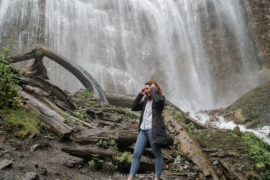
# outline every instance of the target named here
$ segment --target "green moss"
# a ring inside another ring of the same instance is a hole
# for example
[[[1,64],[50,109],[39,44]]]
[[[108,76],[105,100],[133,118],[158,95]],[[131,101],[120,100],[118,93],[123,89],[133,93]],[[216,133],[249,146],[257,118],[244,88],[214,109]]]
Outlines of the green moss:
[[[16,137],[20,137],[23,138],[27,136],[33,137],[34,136],[39,134],[38,126],[40,123],[37,116],[20,109],[18,110],[9,109],[5,108],[6,109],[1,109],[0,112],[4,117],[5,121],[5,125],[7,129],[13,132]]]
[[[136,114],[129,110],[126,110],[125,113],[127,116],[137,121],[138,123],[140,119],[141,118],[136,115]]]
[[[235,138],[239,138],[239,137],[235,132],[231,131],[229,131],[228,134],[233,137]]]
[[[84,89],[86,90],[76,93],[75,97],[79,98],[80,99],[85,101],[89,101],[93,99],[93,91],[92,91],[89,89]]]
[[[266,143],[260,139],[254,134],[251,132],[246,132],[244,133],[243,133],[242,137],[244,141],[248,146],[249,148],[249,152],[250,158],[254,160],[256,169],[260,172],[260,174],[263,178],[264,179],[270,179],[270,170],[269,172],[270,166],[270,146]]]
[[[240,108],[242,109],[242,114],[246,119],[248,121],[254,120],[258,120],[258,119],[263,123],[261,124],[266,125],[270,123],[269,118],[269,116],[267,112],[270,106],[270,100],[269,102],[270,96],[270,83],[268,83],[260,86],[250,91],[245,94],[235,102],[234,102],[232,106],[229,107],[229,110],[235,111]]]

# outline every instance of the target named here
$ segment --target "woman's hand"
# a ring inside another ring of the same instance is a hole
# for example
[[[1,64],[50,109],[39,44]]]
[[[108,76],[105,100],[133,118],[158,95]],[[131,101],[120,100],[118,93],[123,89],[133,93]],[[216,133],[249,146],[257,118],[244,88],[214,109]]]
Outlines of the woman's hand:
[[[140,93],[144,95],[145,95],[146,91],[147,88],[145,87],[143,88],[142,89]]]

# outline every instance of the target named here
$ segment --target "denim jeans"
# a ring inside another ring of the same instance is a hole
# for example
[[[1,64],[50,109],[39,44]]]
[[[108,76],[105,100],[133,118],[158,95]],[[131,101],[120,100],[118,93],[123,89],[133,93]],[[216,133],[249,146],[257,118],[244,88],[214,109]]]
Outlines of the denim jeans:
[[[147,144],[148,139],[155,158],[155,177],[161,178],[160,177],[163,165],[162,153],[161,152],[161,147],[157,144],[152,143],[152,129],[147,129],[149,130],[140,130],[139,134],[137,138],[136,144],[134,150],[133,157],[130,169],[129,176],[134,177],[137,172],[139,168],[140,163],[140,159]]]

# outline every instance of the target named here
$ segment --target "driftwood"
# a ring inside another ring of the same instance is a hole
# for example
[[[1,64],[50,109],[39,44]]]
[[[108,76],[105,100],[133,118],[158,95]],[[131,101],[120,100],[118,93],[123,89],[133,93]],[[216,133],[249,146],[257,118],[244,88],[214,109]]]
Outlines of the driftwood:
[[[200,169],[206,177],[211,176],[214,180],[218,180],[218,176],[211,165],[211,164],[202,151],[200,147],[195,140],[192,139],[189,134],[181,124],[166,112],[164,112],[165,117],[164,120],[165,124],[172,123],[174,126],[176,131],[180,133],[175,137],[179,142],[180,146],[179,147],[179,152],[185,156],[193,161]]]
[[[59,137],[64,139],[69,138],[72,133],[73,129],[71,127],[64,123],[65,121],[65,119],[59,115],[59,114],[52,110],[45,104],[34,97],[30,95],[23,91],[19,90],[18,93],[21,97],[28,100],[28,104],[25,106],[27,110],[28,110],[36,114],[37,114],[41,121],[42,121],[52,127],[53,130]]]
[[[30,52],[29,52],[12,57],[7,58],[12,59],[14,64],[15,63],[28,60],[35,58],[35,62],[33,66],[32,65],[32,70],[36,70],[35,71],[32,75],[38,76],[45,77],[45,74],[44,67],[38,68],[37,69],[37,65],[43,64],[40,62],[36,62],[38,61],[42,61],[43,56],[45,56],[54,61],[62,66],[74,75],[85,87],[86,88],[90,88],[91,90],[95,90],[98,94],[100,100],[102,104],[108,104],[108,102],[104,92],[100,86],[97,82],[89,73],[84,70],[79,66],[71,61],[66,59],[67,58],[62,57],[51,51],[45,47],[42,46],[37,49],[34,49]],[[38,75],[39,72],[42,75]]]

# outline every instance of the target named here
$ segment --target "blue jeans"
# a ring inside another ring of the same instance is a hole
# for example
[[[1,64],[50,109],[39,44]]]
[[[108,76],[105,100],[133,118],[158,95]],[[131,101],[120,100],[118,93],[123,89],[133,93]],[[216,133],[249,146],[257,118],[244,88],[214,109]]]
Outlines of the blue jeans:
[[[162,153],[161,152],[161,147],[157,144],[152,143],[152,129],[147,129],[149,130],[140,130],[140,132],[137,138],[137,139],[133,155],[133,157],[129,174],[129,176],[134,177],[138,170],[140,163],[140,159],[147,144],[148,139],[149,140],[151,148],[155,158],[155,177],[161,178],[160,177],[163,165]]]

